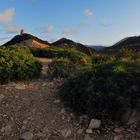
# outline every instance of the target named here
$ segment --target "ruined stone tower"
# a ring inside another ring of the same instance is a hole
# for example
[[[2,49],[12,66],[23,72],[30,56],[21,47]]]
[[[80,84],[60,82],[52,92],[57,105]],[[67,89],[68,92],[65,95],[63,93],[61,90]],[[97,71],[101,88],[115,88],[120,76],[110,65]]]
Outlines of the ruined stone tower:
[[[23,28],[22,30],[21,28],[20,33],[20,35],[23,35],[25,33]]]

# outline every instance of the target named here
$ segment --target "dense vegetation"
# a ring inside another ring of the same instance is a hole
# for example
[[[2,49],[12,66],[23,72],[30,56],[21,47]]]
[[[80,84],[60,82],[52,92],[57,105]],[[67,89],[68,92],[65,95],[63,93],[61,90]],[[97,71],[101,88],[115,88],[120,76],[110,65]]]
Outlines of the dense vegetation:
[[[112,117],[116,117],[118,113],[119,114],[123,113],[126,109],[135,107],[137,102],[136,99],[140,98],[140,59],[139,55],[134,53],[135,54],[129,53],[127,51],[127,57],[124,50],[122,50],[119,54],[110,56],[106,61],[102,61],[98,61],[101,63],[94,63],[92,69],[89,69],[73,77],[72,77],[65,81],[60,90],[60,96],[62,100],[76,112],[81,113],[86,113],[90,115],[96,115],[101,118],[106,116],[107,115]],[[102,60],[102,56],[101,53],[98,57],[101,55],[101,60]]]
[[[78,61],[74,62],[67,58],[55,58],[48,66],[48,71],[50,76],[53,77],[62,77],[64,78],[75,75],[82,71],[91,67],[91,64],[86,65],[84,66],[78,63]]]
[[[41,49],[32,48],[31,51],[32,52],[34,56],[39,57],[55,58],[67,58],[71,61],[75,63],[79,63],[79,64],[83,65],[83,66],[88,64],[91,63],[91,58],[85,54],[81,52],[74,49],[66,49],[55,47],[49,47],[51,48]]]
[[[82,70],[88,68],[92,65],[92,58],[87,55],[81,52],[74,49],[66,49],[55,47],[49,47],[51,48],[41,49],[33,49],[31,50],[34,56],[42,57],[53,58],[53,62],[49,64],[48,68],[50,76],[57,77],[64,77],[71,76],[76,74]]]
[[[106,117],[106,118],[110,117],[114,118],[118,115],[122,113],[129,108],[135,108],[137,105],[137,99],[140,99],[140,52],[127,49],[122,49],[118,52],[113,54],[102,52],[94,53],[94,56],[92,58],[85,54],[74,49],[67,49],[55,47],[52,47],[44,49],[40,49],[32,48],[28,49],[23,47],[12,46],[10,47],[0,47],[0,82],[7,82],[10,80],[21,80],[33,78],[39,76],[41,69],[41,64],[35,60],[34,60],[33,56],[51,58],[54,60],[48,65],[48,71],[50,76],[55,77],[64,77],[62,78],[70,77],[66,79],[59,91],[61,99],[65,104],[73,109],[77,113],[86,113],[90,115],[98,116],[99,118]]]
[[[30,79],[36,77],[38,77],[40,73],[41,69],[41,64],[33,58],[32,54],[31,54],[29,49],[27,48],[15,46],[10,46],[12,47],[1,47],[0,50],[0,82],[8,82],[10,80],[25,80]]]

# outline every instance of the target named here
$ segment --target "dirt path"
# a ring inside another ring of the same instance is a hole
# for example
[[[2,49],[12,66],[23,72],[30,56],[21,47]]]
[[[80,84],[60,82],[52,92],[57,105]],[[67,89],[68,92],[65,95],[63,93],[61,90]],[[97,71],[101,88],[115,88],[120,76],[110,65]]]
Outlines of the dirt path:
[[[1,127],[0,139],[11,140],[16,140],[22,136],[20,135],[26,132],[30,132],[34,135],[33,139],[43,139],[54,133],[62,133],[58,131],[66,128],[73,127],[73,122],[71,116],[73,114],[67,113],[69,112],[66,113],[64,108],[58,97],[57,93],[57,89],[61,83],[61,81],[59,80],[54,80],[53,82],[45,80],[37,80],[26,83],[11,83],[7,85],[0,86],[0,93],[1,99],[0,104],[0,129]]]
[[[77,124],[74,120],[74,116],[71,112],[64,108],[64,107],[59,98],[57,94],[58,89],[62,82],[62,80],[55,80],[55,79],[52,81],[47,79],[41,78],[40,79],[36,79],[28,82],[18,82],[16,83],[12,82],[8,84],[4,85],[0,85],[0,140],[15,140],[22,139],[45,140],[61,140],[62,138],[71,136],[76,127],[78,127],[74,125]],[[43,62],[43,71],[47,69],[46,68],[48,64],[52,60],[47,60]]]
[[[59,79],[50,80],[46,78],[41,78],[37,79],[27,82],[12,82],[8,84],[4,85],[0,85],[0,140],[21,140],[19,139],[28,140],[101,140],[105,139],[101,136],[94,137],[90,137],[91,134],[86,134],[86,129],[81,126],[81,120],[84,116],[80,118],[76,118],[72,112],[68,109],[63,107],[63,103],[59,100],[58,93],[57,94],[59,88],[63,81]],[[52,60],[44,60],[43,63],[43,70],[46,70],[48,64]],[[108,139],[121,140],[114,137]]]

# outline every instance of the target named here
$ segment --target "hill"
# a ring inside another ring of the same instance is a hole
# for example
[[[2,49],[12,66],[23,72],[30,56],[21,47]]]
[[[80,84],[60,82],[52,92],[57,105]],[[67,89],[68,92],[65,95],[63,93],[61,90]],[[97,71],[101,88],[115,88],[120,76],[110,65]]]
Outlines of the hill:
[[[48,42],[38,38],[30,34],[24,33],[23,34],[17,35],[11,39],[11,40],[1,46],[19,45],[23,45],[31,48],[47,48],[53,46],[59,47],[62,48],[74,48],[88,55],[91,55],[96,51],[92,48],[90,48],[84,45],[73,41],[65,38],[63,38],[53,43],[52,44]]]
[[[115,51],[120,50],[122,48],[126,48],[138,51],[140,50],[140,36],[135,36],[131,37],[128,37],[121,40],[113,45],[113,46],[106,48],[106,50]]]
[[[46,41],[40,39],[32,35],[25,33],[23,34],[17,35],[9,41],[7,43],[3,44],[3,46],[16,45],[24,45],[29,47],[42,48],[46,48],[50,47],[50,43],[49,43]]]
[[[64,48],[75,48],[80,51],[86,53],[87,55],[91,55],[96,51],[92,48],[90,48],[84,45],[73,41],[65,38],[63,38],[51,44],[57,47]]]

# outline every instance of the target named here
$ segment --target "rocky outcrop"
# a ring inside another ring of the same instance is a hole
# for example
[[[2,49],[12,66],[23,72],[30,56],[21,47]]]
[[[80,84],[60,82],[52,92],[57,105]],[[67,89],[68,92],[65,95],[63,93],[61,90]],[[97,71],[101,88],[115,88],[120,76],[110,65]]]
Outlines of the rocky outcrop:
[[[3,46],[18,45],[23,45],[28,47],[41,48],[46,48],[50,47],[50,43],[49,43],[46,41],[40,39],[32,35],[25,33],[24,34],[18,35],[17,35],[9,41],[7,43],[3,44]]]

